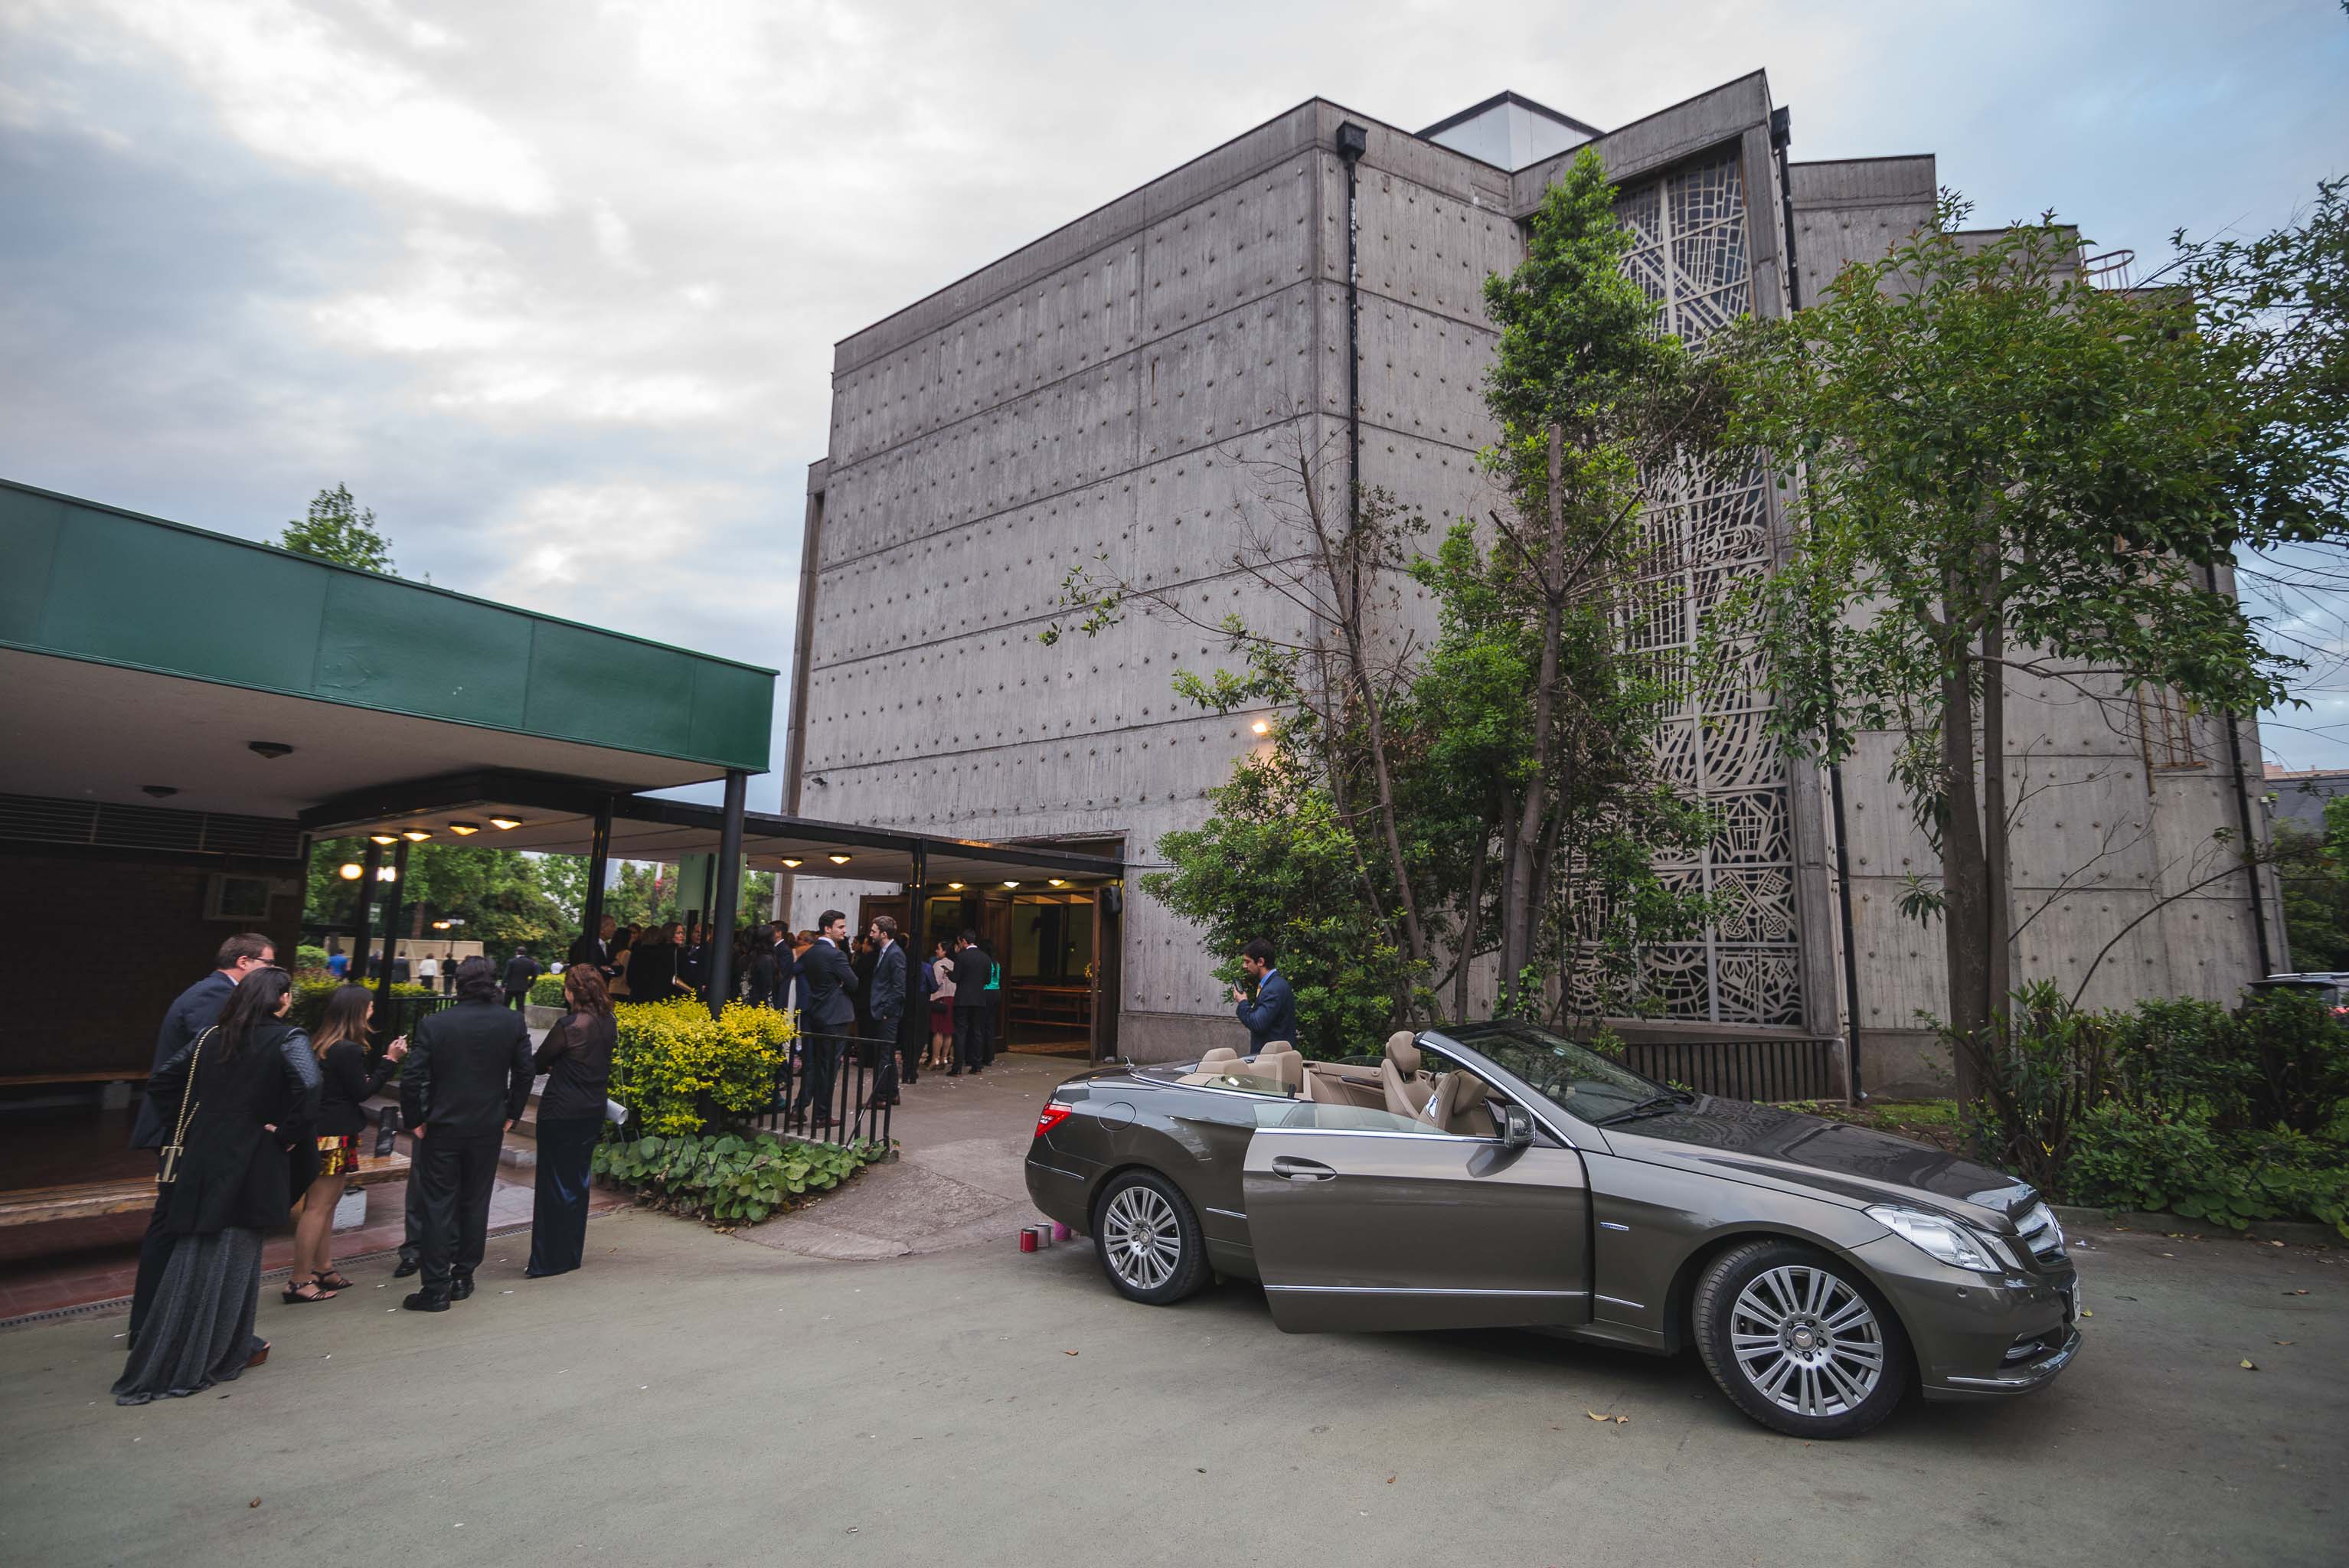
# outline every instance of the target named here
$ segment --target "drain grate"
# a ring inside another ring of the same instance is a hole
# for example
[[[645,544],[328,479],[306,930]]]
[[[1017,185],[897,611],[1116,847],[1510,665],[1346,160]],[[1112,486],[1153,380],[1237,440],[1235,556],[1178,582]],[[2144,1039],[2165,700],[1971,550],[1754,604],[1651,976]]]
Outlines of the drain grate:
[[[0,1319],[0,1332],[127,1311],[133,1298],[126,1295]],[[336,1267],[346,1264],[356,1266],[396,1257],[398,1249],[391,1248],[339,1259]],[[495,1240],[528,1233],[532,1227],[528,1222],[492,1229],[487,1233],[488,1239]],[[264,1284],[287,1278],[291,1272],[289,1265],[264,1271],[261,1279]]]

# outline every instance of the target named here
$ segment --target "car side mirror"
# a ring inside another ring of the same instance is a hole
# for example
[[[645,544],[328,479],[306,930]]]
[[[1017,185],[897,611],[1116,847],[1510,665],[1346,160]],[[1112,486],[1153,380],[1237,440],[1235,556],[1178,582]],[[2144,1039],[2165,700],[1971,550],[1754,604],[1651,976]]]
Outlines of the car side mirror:
[[[1502,1123],[1502,1144],[1506,1149],[1517,1150],[1530,1146],[1534,1140],[1534,1122],[1529,1112],[1522,1107],[1512,1104],[1504,1107]]]

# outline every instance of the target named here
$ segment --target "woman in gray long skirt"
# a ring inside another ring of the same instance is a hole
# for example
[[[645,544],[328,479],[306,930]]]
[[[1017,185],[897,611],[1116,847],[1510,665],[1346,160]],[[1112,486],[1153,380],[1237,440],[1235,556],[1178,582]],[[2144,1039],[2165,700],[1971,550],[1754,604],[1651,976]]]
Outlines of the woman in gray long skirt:
[[[315,1111],[321,1079],[304,1033],[284,1020],[293,995],[285,971],[265,967],[248,974],[226,1005],[219,1021],[168,1063],[148,1084],[150,1102],[182,1150],[171,1184],[165,1228],[173,1243],[166,1272],[113,1393],[121,1406],[194,1394],[260,1363],[269,1348],[254,1336],[263,1233],[287,1221],[289,1202],[287,1163],[277,1130],[305,1125]]]

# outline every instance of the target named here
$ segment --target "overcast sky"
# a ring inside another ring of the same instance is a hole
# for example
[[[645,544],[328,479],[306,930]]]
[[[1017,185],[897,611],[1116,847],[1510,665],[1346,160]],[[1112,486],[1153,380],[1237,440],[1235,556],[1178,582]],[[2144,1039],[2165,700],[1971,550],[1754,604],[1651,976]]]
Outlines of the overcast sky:
[[[1931,151],[1984,222],[2054,208],[2099,243],[2159,255],[2171,231],[2273,227],[2349,160],[2349,27],[2333,0],[1979,5],[1841,0],[1798,3],[1190,5],[565,3],[298,5],[274,0],[0,0],[0,475],[228,532],[269,537],[321,487],[347,481],[393,539],[399,570],[454,588],[781,669],[788,665],[806,463],[823,455],[834,341],[1314,94],[1411,129],[1506,88],[1610,128],[1763,67],[1805,160]],[[2321,713],[2267,727],[2271,759],[2349,767],[2348,707],[2328,697]],[[753,781],[753,806],[775,804],[774,776]]]

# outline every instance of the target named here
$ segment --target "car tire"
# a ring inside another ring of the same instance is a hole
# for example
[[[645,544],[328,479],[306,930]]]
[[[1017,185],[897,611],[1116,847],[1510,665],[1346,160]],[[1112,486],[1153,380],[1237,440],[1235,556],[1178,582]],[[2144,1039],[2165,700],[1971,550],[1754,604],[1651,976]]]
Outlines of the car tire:
[[[1172,1305],[1198,1291],[1208,1277],[1203,1231],[1190,1204],[1174,1183],[1154,1171],[1137,1170],[1122,1172],[1104,1186],[1095,1203],[1092,1229],[1097,1254],[1112,1286],[1129,1299],[1153,1305]]]
[[[1694,1336],[1707,1369],[1733,1403],[1755,1421],[1782,1433],[1813,1439],[1857,1437],[1878,1424],[1901,1402],[1909,1383],[1911,1358],[1908,1339],[1880,1294],[1851,1265],[1811,1246],[1786,1241],[1759,1241],[1732,1247],[1712,1262],[1699,1280],[1692,1305]]]

